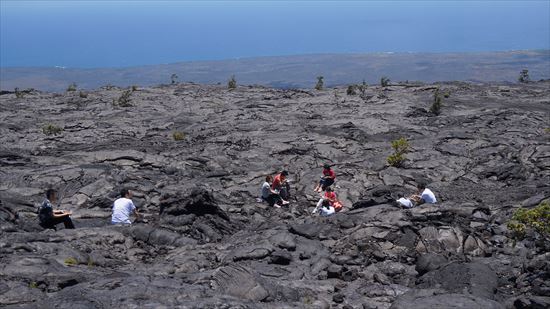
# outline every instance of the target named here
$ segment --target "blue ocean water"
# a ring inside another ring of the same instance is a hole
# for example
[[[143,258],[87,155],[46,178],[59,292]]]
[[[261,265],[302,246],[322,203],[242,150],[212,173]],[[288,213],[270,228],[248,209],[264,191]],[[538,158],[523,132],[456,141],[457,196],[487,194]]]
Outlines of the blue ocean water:
[[[192,60],[211,60],[246,57],[322,53],[378,52],[382,51],[403,52],[441,52],[492,51],[526,49],[550,49],[550,0],[530,1],[349,1],[20,1],[0,0],[0,67],[21,66],[112,67],[167,63]]]

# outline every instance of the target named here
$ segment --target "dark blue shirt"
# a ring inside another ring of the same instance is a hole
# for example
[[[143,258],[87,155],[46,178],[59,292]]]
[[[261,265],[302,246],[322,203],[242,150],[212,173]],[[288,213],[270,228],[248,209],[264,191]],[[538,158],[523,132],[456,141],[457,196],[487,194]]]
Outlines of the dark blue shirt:
[[[52,219],[53,217],[53,207],[48,199],[45,199],[41,205],[38,212],[38,215],[40,223],[45,223]]]

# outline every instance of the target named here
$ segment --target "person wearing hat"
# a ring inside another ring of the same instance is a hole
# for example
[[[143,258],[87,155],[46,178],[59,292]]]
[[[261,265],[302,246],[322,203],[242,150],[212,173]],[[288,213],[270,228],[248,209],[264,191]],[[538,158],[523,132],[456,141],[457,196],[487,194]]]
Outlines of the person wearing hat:
[[[330,165],[325,163],[323,166],[323,171],[322,173],[323,175],[314,190],[316,192],[320,192],[324,191],[334,183],[336,175],[334,171],[332,170]]]

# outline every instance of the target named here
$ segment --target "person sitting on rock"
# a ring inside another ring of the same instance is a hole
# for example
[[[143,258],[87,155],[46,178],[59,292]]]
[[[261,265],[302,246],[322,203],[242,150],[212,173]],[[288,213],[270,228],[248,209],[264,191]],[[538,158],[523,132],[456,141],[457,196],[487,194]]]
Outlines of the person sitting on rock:
[[[132,213],[135,215],[135,219],[138,220],[140,216],[135,205],[134,204],[131,199],[132,195],[131,191],[125,188],[123,188],[120,193],[121,197],[116,200],[113,204],[112,217],[111,224],[131,224],[130,217]]]
[[[66,229],[74,229],[75,227],[70,217],[72,213],[69,211],[59,210],[53,210],[52,204],[55,204],[57,201],[56,191],[53,189],[48,189],[46,192],[46,198],[41,205],[38,212],[38,216],[40,224],[43,228],[52,229],[56,229],[57,224],[63,223]]]
[[[335,192],[333,191],[331,187],[327,187],[325,193],[321,195],[321,197],[312,213],[314,214],[318,212],[325,203],[328,203],[331,208],[335,211],[334,206],[337,201],[337,197]]]
[[[334,183],[336,175],[329,164],[324,164],[322,173],[323,175],[314,190],[314,191],[319,192],[325,191],[326,188],[331,186]]]
[[[271,189],[277,192],[279,192],[280,197],[284,200],[288,200],[290,196],[290,189],[289,184],[287,179],[288,173],[285,169],[280,174],[276,175],[271,186]]]
[[[322,204],[319,210],[319,215],[323,217],[327,217],[332,215],[336,213],[336,211],[335,209],[332,205],[329,200],[323,200]]]
[[[414,194],[406,198],[401,198],[396,201],[397,206],[401,206],[405,208],[412,208],[419,205],[426,203],[433,204],[437,202],[437,200],[434,194],[430,189],[426,188],[426,184],[423,182],[418,182],[417,187],[418,191]]]
[[[271,206],[279,207],[282,205],[287,205],[290,203],[287,201],[283,200],[277,191],[273,190],[271,186],[273,182],[273,177],[269,175],[267,175],[265,181],[262,186],[261,191],[261,196],[262,200],[266,202]]]

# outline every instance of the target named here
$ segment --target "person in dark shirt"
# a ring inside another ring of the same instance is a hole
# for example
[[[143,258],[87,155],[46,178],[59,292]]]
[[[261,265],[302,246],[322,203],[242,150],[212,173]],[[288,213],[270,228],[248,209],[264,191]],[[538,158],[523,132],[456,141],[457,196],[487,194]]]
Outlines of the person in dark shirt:
[[[56,191],[53,189],[48,189],[46,192],[46,198],[41,205],[39,209],[38,216],[40,224],[43,228],[55,229],[57,224],[63,223],[66,229],[74,229],[75,227],[70,217],[72,213],[69,211],[58,210],[54,210],[52,204],[57,202]]]

